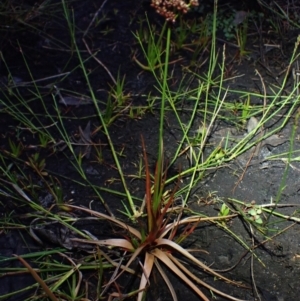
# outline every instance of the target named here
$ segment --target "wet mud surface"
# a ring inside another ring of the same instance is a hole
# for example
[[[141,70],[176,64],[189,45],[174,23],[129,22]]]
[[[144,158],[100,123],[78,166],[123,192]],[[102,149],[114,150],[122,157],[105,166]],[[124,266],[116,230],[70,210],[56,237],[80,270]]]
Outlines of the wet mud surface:
[[[34,17],[30,23],[36,30],[30,30],[21,22],[11,23],[10,28],[1,39],[2,62],[0,72],[3,80],[2,97],[13,104],[14,100],[8,98],[9,85],[18,86],[18,90],[26,100],[30,110],[22,108],[27,116],[33,113],[39,118],[31,118],[36,127],[47,127],[52,136],[59,138],[45,147],[40,147],[38,132],[33,133],[7,112],[5,107],[0,106],[0,118],[1,152],[10,149],[9,140],[21,141],[24,146],[20,168],[33,184],[39,187],[34,193],[29,189],[25,192],[45,208],[50,208],[55,202],[45,182],[25,163],[37,150],[46,161],[45,171],[61,184],[64,202],[70,202],[107,213],[112,212],[126,222],[126,218],[120,212],[124,195],[111,194],[109,190],[124,191],[105,135],[101,128],[94,105],[90,103],[89,88],[78,65],[78,58],[72,47],[66,47],[70,39],[63,14],[49,14]],[[299,300],[300,257],[299,232],[300,161],[296,157],[287,164],[287,154],[291,148],[291,135],[295,134],[292,147],[296,151],[300,145],[298,128],[293,132],[296,118],[293,114],[282,130],[264,142],[221,167],[205,171],[205,175],[192,194],[187,206],[192,210],[210,216],[217,216],[223,201],[234,212],[242,212],[249,218],[249,208],[256,203],[272,210],[277,202],[276,212],[280,212],[285,218],[261,214],[263,219],[269,218],[267,229],[247,223],[240,215],[221,228],[213,223],[201,223],[183,245],[198,250],[195,256],[230,279],[240,282],[242,287],[216,280],[201,270],[195,271],[204,281],[230,295],[244,300],[293,301]],[[150,73],[141,69],[132,57],[142,58],[141,52],[133,33],[138,30],[147,9],[150,21],[160,26],[164,23],[149,7],[149,1],[141,1],[136,5],[130,1],[108,1],[102,9],[103,20],[89,30],[86,40],[91,50],[115,78],[125,76],[125,95],[129,96],[121,109],[117,107],[112,108],[112,120],[109,126],[109,131],[124,173],[129,182],[130,193],[142,200],[144,193],[144,180],[136,177],[142,155],[141,134],[145,140],[150,166],[154,171],[157,156],[159,121],[159,101],[155,104],[153,110],[142,110],[148,103],[147,95],[156,95],[155,81]],[[245,58],[236,57],[237,49],[230,42],[224,43],[225,36],[221,33],[216,46],[222,52],[225,43],[226,63],[230,89],[264,93],[260,76],[264,79],[267,94],[280,85],[283,80],[299,32],[296,28],[287,30],[284,40],[264,29],[260,38],[266,43],[280,45],[265,52],[256,31],[248,37],[247,48],[251,54]],[[76,253],[76,258],[88,251],[83,246],[70,244],[65,239],[74,233],[66,233],[56,227],[41,235],[42,245],[30,236],[28,228],[33,218],[26,218],[27,206],[16,206],[16,200],[7,193],[4,174],[1,183],[1,218],[12,216],[25,225],[25,229],[0,230],[0,258],[36,252],[46,248],[60,248],[69,254]],[[85,59],[91,85],[100,104],[100,108],[105,112],[112,80],[108,72],[94,59],[90,57],[82,37],[99,5],[96,1],[74,2],[70,5],[74,14],[77,42]],[[172,159],[182,135],[172,110],[167,110],[165,118],[164,148],[166,157]],[[208,141],[210,146],[219,145],[230,132],[234,144],[248,132],[246,128],[237,130],[236,125],[223,121],[215,125]],[[29,275],[8,275],[0,273],[0,297],[34,283]],[[170,65],[173,69],[172,88],[176,86],[187,73],[193,56],[187,49],[173,54],[171,61],[180,58],[180,62]],[[172,300],[158,272],[154,273],[146,300]],[[56,115],[56,109],[63,115],[66,132],[75,145],[73,155],[59,139],[60,135],[52,124],[60,120],[48,118]],[[117,230],[110,225],[92,221],[87,224],[78,224],[79,228],[88,230],[100,239],[107,238],[107,234]],[[102,199],[87,184],[83,185],[80,175],[72,163],[75,155],[81,152],[90,153],[82,160],[82,167],[90,183],[98,186]],[[168,273],[178,295],[178,300],[188,299],[192,301],[200,299],[174,275]],[[181,156],[169,170],[169,176],[187,168],[191,165],[188,156]],[[181,120],[187,123],[191,117],[192,103],[187,99],[182,99]],[[265,131],[272,131],[287,112],[283,108],[277,117],[269,121]],[[195,61],[199,64],[198,73],[205,72],[207,65],[199,62],[209,55],[209,51],[205,49]],[[38,85],[46,106],[34,99],[35,81],[41,79]],[[124,293],[130,292],[136,279],[123,278]],[[143,108],[136,118],[129,118],[129,106]],[[9,261],[1,264],[0,269],[22,266],[18,261]],[[204,289],[204,293],[211,300],[227,300]],[[29,291],[5,300],[25,301]],[[237,10],[248,10],[244,3],[233,3],[231,8]],[[16,168],[25,188],[30,186],[22,173]],[[253,248],[252,253],[240,245],[239,238]],[[260,98],[252,98],[251,105],[262,105]],[[199,124],[192,125],[196,132],[204,115],[199,113]],[[200,83],[195,80],[185,86],[193,88]],[[227,96],[234,104],[236,95],[229,92]],[[4,163],[16,165],[18,161],[12,158]],[[90,140],[95,145],[88,150],[86,145]],[[294,80],[291,75],[288,79],[291,88]],[[51,233],[62,239],[49,239]],[[66,98],[62,101],[55,88]],[[8,70],[13,82],[7,82]],[[88,300],[94,300],[92,289]],[[265,159],[282,153],[273,160]],[[198,12],[193,12],[189,17],[196,17]],[[238,205],[232,199],[240,200],[242,204]],[[287,84],[285,95],[291,91]],[[211,148],[207,147],[205,151],[208,156]],[[269,26],[267,22],[262,22],[262,26]],[[53,5],[62,5],[54,0]],[[96,149],[101,150],[101,159]],[[111,273],[105,276],[108,282]],[[258,5],[254,9],[263,9]]]

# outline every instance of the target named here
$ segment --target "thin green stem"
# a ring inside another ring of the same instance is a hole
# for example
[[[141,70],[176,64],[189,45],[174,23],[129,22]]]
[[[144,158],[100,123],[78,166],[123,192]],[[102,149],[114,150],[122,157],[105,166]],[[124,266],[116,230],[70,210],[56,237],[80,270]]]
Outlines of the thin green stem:
[[[166,50],[165,53],[165,62],[163,72],[162,96],[161,102],[160,113],[160,118],[158,149],[157,169],[156,171],[157,175],[162,175],[163,171],[162,169],[164,164],[163,159],[163,133],[164,123],[165,107],[167,96],[167,79],[168,75],[169,57],[170,48],[171,30],[169,26],[168,25],[167,30]],[[161,189],[160,184],[155,186],[154,195],[153,209],[155,213],[158,209],[161,201],[160,196],[162,192]]]
[[[134,219],[141,215],[137,210],[127,186],[126,182],[120,163],[111,138],[105,121],[103,117],[94,93],[92,86],[90,82],[88,73],[81,55],[80,51],[76,42],[76,38],[74,33],[72,29],[74,26],[69,25],[72,35],[72,39],[81,67],[89,89],[90,94],[95,106],[99,118],[110,147],[116,165],[126,194],[132,213],[131,219]],[[66,16],[68,22],[74,23],[74,17],[71,21],[69,17],[69,12],[65,4],[65,0],[62,0],[64,5],[64,9]]]

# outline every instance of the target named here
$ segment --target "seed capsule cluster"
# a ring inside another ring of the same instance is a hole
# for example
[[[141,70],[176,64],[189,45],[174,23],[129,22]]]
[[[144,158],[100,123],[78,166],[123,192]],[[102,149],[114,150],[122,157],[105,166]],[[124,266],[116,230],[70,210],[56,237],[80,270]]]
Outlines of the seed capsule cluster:
[[[166,18],[166,20],[174,23],[177,16],[180,12],[184,14],[187,13],[190,8],[190,7],[199,5],[198,0],[153,0],[151,1],[151,5],[156,11],[156,12]]]

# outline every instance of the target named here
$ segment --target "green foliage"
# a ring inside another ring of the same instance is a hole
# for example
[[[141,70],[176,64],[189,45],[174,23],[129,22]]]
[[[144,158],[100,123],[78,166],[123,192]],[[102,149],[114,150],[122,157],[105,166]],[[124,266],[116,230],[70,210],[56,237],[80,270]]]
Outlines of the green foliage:
[[[28,157],[28,161],[25,163],[29,166],[35,170],[39,175],[43,176],[47,176],[49,174],[44,170],[46,166],[46,162],[45,158],[40,159],[40,153],[35,153]]]
[[[166,33],[167,27],[167,22],[163,27],[157,35],[155,27],[151,25],[147,19],[148,28],[143,28],[138,31],[134,35],[138,42],[146,59],[147,63],[145,64],[139,61],[134,53],[133,59],[142,69],[148,71],[152,72],[156,69],[160,68],[162,64],[163,54],[165,53],[165,49],[169,50],[164,42],[164,38]]]
[[[23,146],[21,142],[17,142],[19,143],[17,144],[9,138],[9,140],[8,140],[11,151],[11,155],[17,158],[21,155],[23,148]]]
[[[229,215],[230,211],[229,207],[224,203],[223,203],[220,210],[219,215],[220,216],[225,216]]]
[[[130,98],[130,94],[126,94],[124,90],[125,80],[125,74],[122,79],[120,76],[120,72],[119,70],[116,82],[116,85],[112,86],[111,85],[111,89],[109,93],[109,97],[110,99],[112,98],[114,99],[116,103],[113,105],[117,108],[118,107],[123,107]]]
[[[234,24],[234,12],[222,18],[222,10],[217,17],[216,2],[214,14],[204,18],[187,20],[180,16],[173,28],[166,23],[161,28],[152,24],[147,20],[142,20],[135,36],[142,50],[140,54],[133,48],[134,60],[141,69],[150,72],[155,80],[155,90],[143,96],[147,103],[143,106],[134,106],[130,102],[132,95],[125,90],[126,77],[119,72],[115,83],[111,86],[104,104],[96,99],[95,91],[90,82],[87,62],[76,42],[76,29],[72,10],[67,2],[63,1],[65,16],[71,36],[71,44],[68,48],[79,60],[78,69],[82,70],[94,108],[94,115],[85,117],[92,119],[105,136],[106,145],[94,144],[89,138],[87,143],[94,148],[96,162],[104,165],[107,149],[114,161],[111,165],[119,174],[110,178],[103,185],[91,183],[85,168],[86,153],[75,149],[76,145],[67,128],[68,119],[55,101],[50,111],[36,82],[32,80],[32,98],[29,102],[16,87],[9,87],[3,92],[5,96],[0,102],[7,114],[20,125],[16,131],[16,139],[9,138],[9,150],[1,150],[0,158],[1,184],[1,196],[25,207],[31,212],[25,218],[50,219],[50,222],[57,222],[77,233],[84,239],[84,243],[95,245],[94,254],[86,255],[78,264],[60,250],[54,254],[63,257],[59,260],[49,251],[29,255],[33,265],[40,268],[40,278],[34,288],[42,287],[67,300],[80,300],[83,294],[79,292],[82,271],[90,271],[98,277],[97,289],[98,299],[104,298],[103,275],[105,269],[114,267],[115,273],[108,285],[114,283],[119,291],[110,297],[124,297],[117,282],[119,276],[130,271],[130,264],[139,257],[145,259],[140,274],[141,287],[137,290],[128,293],[126,297],[137,295],[142,299],[154,265],[165,280],[165,274],[158,262],[164,263],[204,300],[209,300],[194,283],[220,294],[188,271],[174,256],[179,253],[193,264],[218,278],[229,281],[198,260],[180,245],[188,236],[193,234],[199,223],[205,221],[215,223],[229,233],[250,252],[250,247],[229,230],[227,221],[239,215],[247,223],[263,230],[270,227],[269,218],[275,216],[287,220],[299,221],[297,217],[278,214],[280,197],[285,188],[285,179],[292,161],[300,161],[292,147],[295,141],[296,125],[290,138],[290,152],[269,157],[265,160],[282,160],[287,166],[275,203],[268,204],[271,208],[257,204],[238,201],[222,204],[217,217],[205,217],[198,212],[192,212],[188,205],[195,189],[199,186],[207,172],[222,167],[272,135],[280,132],[290,119],[299,103],[299,96],[295,96],[296,86],[287,96],[285,92],[289,72],[284,78],[277,92],[269,96],[265,106],[251,106],[251,98],[265,99],[265,95],[244,91],[231,91],[224,82],[225,64],[225,49],[222,54],[216,47],[216,32],[221,30],[227,39],[235,39],[242,55],[247,53],[245,49],[251,13],[242,23]],[[147,140],[142,142],[143,156],[137,156],[135,161],[136,175],[127,175],[123,169],[125,153],[123,148],[114,144],[110,127],[121,114],[137,121],[149,110],[159,116],[159,130],[157,134],[157,163],[153,176],[150,171],[146,150]],[[101,192],[117,196],[124,207],[124,213],[138,229],[134,228],[111,215],[107,215],[85,208],[65,204],[65,190],[61,178],[80,187],[90,188],[94,196],[106,205]],[[208,70],[202,72],[192,71],[192,63],[178,85],[171,85],[172,75],[170,56],[174,45],[177,50],[193,51],[195,57],[206,47],[211,50],[206,61]],[[98,219],[120,227],[128,235],[117,239],[111,238],[101,241],[78,230],[73,225],[81,217],[74,217],[74,209],[94,215]],[[244,130],[248,119],[257,116],[257,124],[238,141],[230,145],[230,135],[224,136],[222,142],[214,144],[209,141],[215,125],[224,123],[241,125]],[[76,174],[74,179],[62,175],[56,176],[54,171],[48,170],[48,160],[44,152],[61,149],[60,155],[66,157]],[[173,117],[172,124],[176,130],[176,145],[169,161],[165,163],[164,130],[170,111]],[[22,128],[30,131],[35,142],[35,148],[24,161],[20,159],[26,146],[19,140],[23,132]],[[18,223],[13,212],[3,216],[0,220],[0,231],[6,231],[16,228],[24,230],[25,226]],[[129,178],[145,183],[145,196],[142,201],[128,186]],[[41,191],[46,189],[56,202],[51,209],[40,206],[37,201]],[[188,159],[189,166],[171,176],[166,170],[184,157]],[[273,130],[257,136],[278,114],[282,116]],[[44,108],[43,116],[36,113],[31,106],[30,101],[38,101]],[[298,57],[298,40],[290,61],[289,69]],[[111,249],[122,258],[117,262],[109,257]],[[56,136],[52,137],[44,120],[50,121]],[[235,103],[227,100],[227,92],[240,100]],[[107,188],[106,184],[123,183],[117,189]],[[99,16],[95,27],[105,21],[106,15]],[[168,286],[174,299],[174,289],[169,281]],[[57,209],[64,212],[64,216],[54,213]],[[28,265],[26,269],[36,276],[32,268]],[[102,33],[107,34],[110,28],[104,28]],[[33,298],[47,298],[40,294]],[[29,74],[33,78],[24,56]],[[300,120],[296,113],[295,124]],[[125,249],[128,255],[120,255]],[[182,200],[179,207],[176,200]],[[192,86],[185,82],[197,83]]]
[[[49,133],[39,132],[39,137],[40,145],[42,148],[46,148],[49,142],[50,142],[50,138],[48,134]]]

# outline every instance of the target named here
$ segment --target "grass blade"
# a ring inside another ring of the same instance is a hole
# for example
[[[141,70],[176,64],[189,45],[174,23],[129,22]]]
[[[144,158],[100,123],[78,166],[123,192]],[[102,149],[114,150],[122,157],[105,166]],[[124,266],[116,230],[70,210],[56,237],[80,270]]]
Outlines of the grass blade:
[[[202,300],[206,301],[210,301],[209,300],[195,284],[189,280],[186,276],[170,259],[166,254],[166,253],[162,251],[157,248],[156,247],[152,253],[155,256],[160,260],[167,266],[181,279],[196,292],[198,296],[202,298]]]
[[[46,284],[40,277],[34,269],[28,264],[26,260],[25,260],[21,257],[17,255],[13,255],[16,256],[21,263],[27,268],[33,277],[40,285],[48,296],[52,301],[59,301],[53,293]]]
[[[144,296],[144,291],[146,287],[147,283],[149,283],[149,278],[153,267],[154,261],[155,258],[153,254],[146,252],[144,261],[143,270],[143,275],[142,275],[140,283],[139,290],[140,291],[138,295],[137,301],[142,301]]]
[[[157,246],[161,245],[165,245],[168,246],[174,250],[178,251],[180,253],[185,257],[191,260],[194,264],[199,266],[200,267],[205,271],[227,282],[228,283],[234,284],[240,287],[246,287],[241,284],[242,283],[237,283],[231,280],[216,272],[212,269],[200,261],[186,250],[182,247],[176,243],[167,239],[157,239]]]

